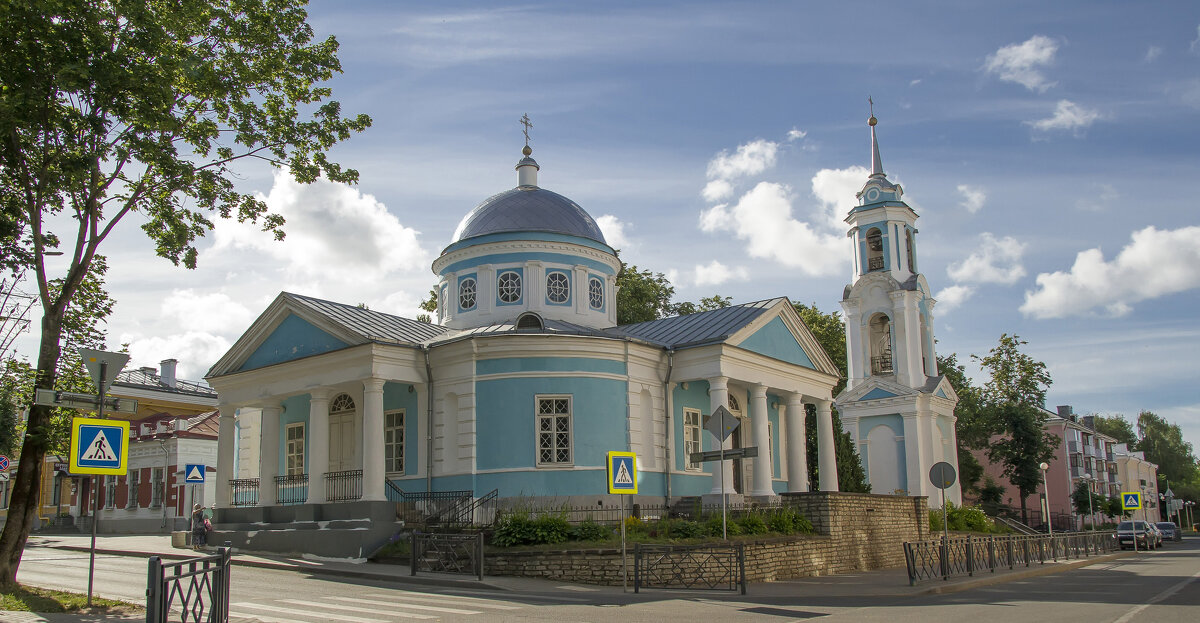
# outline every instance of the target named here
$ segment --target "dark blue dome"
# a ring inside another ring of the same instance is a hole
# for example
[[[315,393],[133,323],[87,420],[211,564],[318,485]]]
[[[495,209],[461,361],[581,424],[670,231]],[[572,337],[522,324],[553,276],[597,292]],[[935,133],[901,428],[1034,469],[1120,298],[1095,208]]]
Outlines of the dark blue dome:
[[[535,187],[518,187],[490,197],[471,211],[462,222],[453,242],[496,233],[515,232],[542,232],[568,235],[585,238],[607,245],[602,232],[592,217],[574,201],[551,191]]]

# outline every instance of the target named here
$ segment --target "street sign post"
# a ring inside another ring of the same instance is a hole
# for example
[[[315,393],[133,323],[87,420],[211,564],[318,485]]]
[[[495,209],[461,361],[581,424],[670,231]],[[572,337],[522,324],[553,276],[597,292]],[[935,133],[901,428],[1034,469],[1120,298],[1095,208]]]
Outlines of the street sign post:
[[[632,452],[611,451],[606,454],[606,467],[608,490],[609,494],[619,494],[621,502],[621,541],[623,584],[623,591],[627,591],[628,575],[628,569],[626,555],[625,496],[638,494],[636,458],[636,454]]]
[[[96,395],[86,394],[45,389],[36,389],[34,404],[64,408],[68,408],[85,411],[96,411],[101,407]],[[103,403],[104,410],[114,412],[128,414],[136,414],[138,406],[137,400],[105,396]]]
[[[748,447],[725,450],[720,450],[690,453],[689,457],[690,461],[694,463],[738,459],[758,457],[758,447]]]
[[[4,455],[0,455],[0,472],[7,471],[10,466],[10,461],[8,457]]]
[[[725,480],[724,465],[725,455],[724,442],[740,424],[739,420],[723,405],[719,405],[704,422],[704,428],[714,435],[717,441],[720,464],[717,468],[720,472],[720,489],[722,509],[722,533],[723,539],[727,539],[727,497],[725,491]]]
[[[944,532],[943,536],[941,561],[943,566],[943,579],[946,580],[948,576],[946,565],[948,560],[948,517],[945,490],[954,484],[956,480],[956,470],[949,462],[941,461],[932,466],[929,473],[931,484],[941,490],[943,514],[943,526]]]
[[[1122,492],[1121,495],[1123,507],[1124,510],[1137,510],[1142,508],[1142,498],[1140,492]]]

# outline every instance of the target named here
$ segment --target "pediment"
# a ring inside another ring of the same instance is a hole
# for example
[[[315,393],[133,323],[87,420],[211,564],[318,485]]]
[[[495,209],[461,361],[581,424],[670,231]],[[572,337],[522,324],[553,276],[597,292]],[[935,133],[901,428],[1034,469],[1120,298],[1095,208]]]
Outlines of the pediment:
[[[788,299],[782,297],[772,308],[729,337],[728,344],[774,359],[838,377],[842,375],[821,345],[797,313]]]
[[[871,377],[856,385],[853,389],[844,390],[835,400],[839,403],[893,399],[891,398],[918,396],[921,390],[914,389],[895,381],[888,377]]]

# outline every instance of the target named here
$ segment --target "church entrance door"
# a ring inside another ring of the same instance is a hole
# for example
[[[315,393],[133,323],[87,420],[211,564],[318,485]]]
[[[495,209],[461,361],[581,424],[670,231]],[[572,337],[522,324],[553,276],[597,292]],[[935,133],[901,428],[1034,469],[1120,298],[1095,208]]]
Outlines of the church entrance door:
[[[355,418],[353,413],[345,413],[345,414],[331,415],[329,421],[330,430],[329,435],[329,472],[337,472],[355,469],[354,461],[357,444]]]

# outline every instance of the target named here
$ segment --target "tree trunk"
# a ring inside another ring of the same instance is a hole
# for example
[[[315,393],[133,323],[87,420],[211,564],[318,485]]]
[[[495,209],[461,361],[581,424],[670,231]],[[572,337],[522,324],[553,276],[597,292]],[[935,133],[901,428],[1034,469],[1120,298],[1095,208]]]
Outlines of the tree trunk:
[[[15,586],[17,572],[28,537],[38,518],[44,458],[50,443],[49,428],[53,407],[32,405],[10,500],[7,519],[0,537],[0,586]],[[42,318],[42,333],[35,389],[54,389],[58,362],[61,352],[62,312],[55,317],[48,311]]]
[[[1022,495],[1020,498],[1020,500],[1022,523],[1028,526],[1029,524],[1026,496]]]

